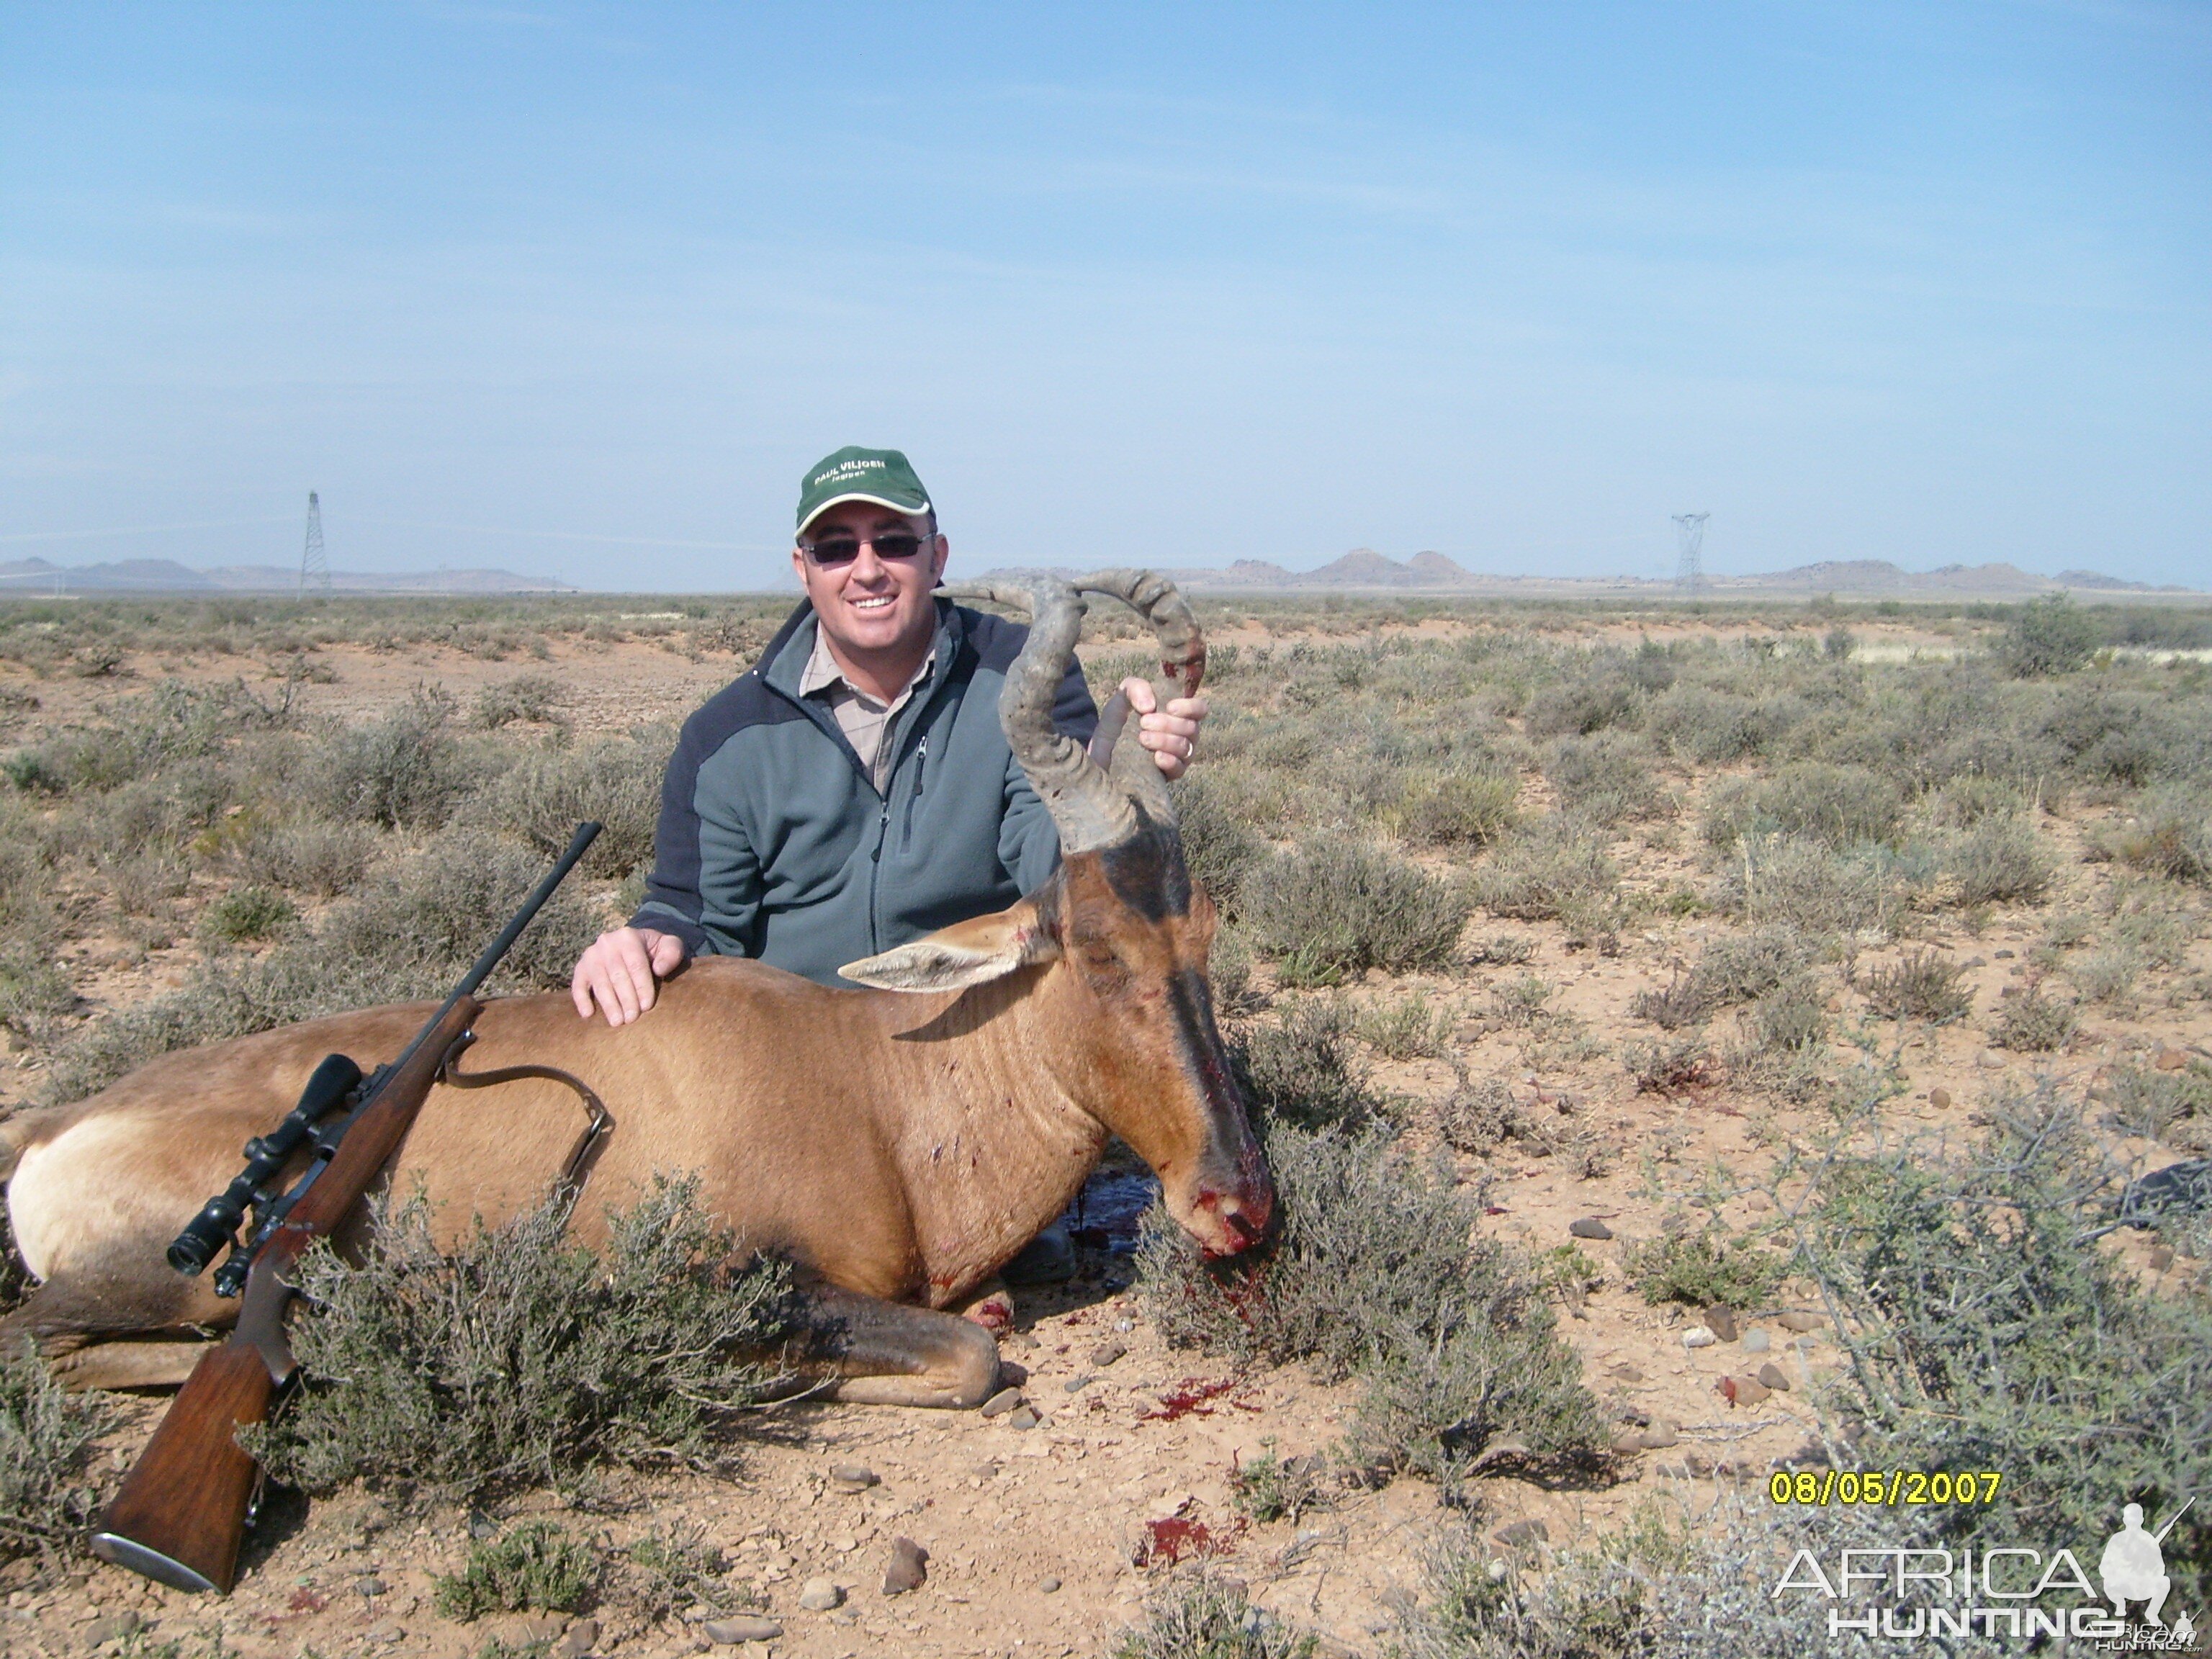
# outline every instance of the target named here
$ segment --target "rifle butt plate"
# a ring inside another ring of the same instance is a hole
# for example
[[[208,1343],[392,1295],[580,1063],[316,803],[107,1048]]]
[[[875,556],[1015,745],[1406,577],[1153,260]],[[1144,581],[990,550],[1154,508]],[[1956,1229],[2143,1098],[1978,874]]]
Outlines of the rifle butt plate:
[[[222,1587],[196,1570],[116,1532],[95,1531],[90,1540],[93,1552],[105,1560],[175,1589],[194,1592],[220,1591]]]

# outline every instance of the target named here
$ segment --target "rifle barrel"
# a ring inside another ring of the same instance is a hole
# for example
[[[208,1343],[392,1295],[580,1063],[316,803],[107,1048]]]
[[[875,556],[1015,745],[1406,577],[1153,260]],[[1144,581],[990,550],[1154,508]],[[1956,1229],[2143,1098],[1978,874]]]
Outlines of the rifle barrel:
[[[404,1066],[442,1021],[446,1014],[464,998],[472,996],[600,832],[602,826],[598,821],[580,822],[566,849],[498,936],[480,955],[459,984],[393,1065],[394,1071]]]

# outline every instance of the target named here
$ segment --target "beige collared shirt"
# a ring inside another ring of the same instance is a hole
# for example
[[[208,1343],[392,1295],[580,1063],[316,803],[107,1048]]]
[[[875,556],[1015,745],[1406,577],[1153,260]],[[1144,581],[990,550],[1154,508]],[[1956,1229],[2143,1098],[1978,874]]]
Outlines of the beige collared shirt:
[[[878,793],[886,792],[895,757],[883,741],[892,718],[909,700],[915,687],[929,675],[934,659],[933,646],[905,686],[889,702],[882,702],[852,684],[836,662],[817,623],[814,646],[799,684],[802,696],[824,696],[835,720],[867,770]]]

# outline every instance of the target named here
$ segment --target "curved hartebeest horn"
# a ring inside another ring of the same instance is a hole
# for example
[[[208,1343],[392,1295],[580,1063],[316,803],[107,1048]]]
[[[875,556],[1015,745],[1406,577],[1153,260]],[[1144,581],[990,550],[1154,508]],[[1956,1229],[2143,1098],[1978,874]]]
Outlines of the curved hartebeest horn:
[[[1137,832],[1139,805],[1154,821],[1170,821],[1172,815],[1164,785],[1153,766],[1132,774],[1127,787],[1109,777],[1107,769],[1128,706],[1118,695],[1108,706],[1090,752],[1054,728],[1051,712],[1087,611],[1081,592],[1103,592],[1124,600],[1152,623],[1159,638],[1164,667],[1192,696],[1203,676],[1204,642],[1189,605],[1170,582],[1150,571],[1119,568],[1068,580],[1046,573],[1012,573],[940,590],[947,598],[981,599],[1030,612],[1031,632],[1008,672],[1000,700],[1000,718],[1010,747],[1057,825],[1064,853],[1073,854],[1119,843]]]

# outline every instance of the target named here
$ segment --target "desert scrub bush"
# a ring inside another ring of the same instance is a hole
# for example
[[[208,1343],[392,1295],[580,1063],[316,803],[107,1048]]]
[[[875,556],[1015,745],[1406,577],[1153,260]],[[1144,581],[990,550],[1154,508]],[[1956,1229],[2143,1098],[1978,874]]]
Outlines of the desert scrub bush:
[[[1496,1076],[1462,1082],[1436,1109],[1438,1135],[1455,1150],[1478,1154],[1490,1153],[1510,1139],[1526,1155],[1540,1158],[1564,1152],[1579,1162],[1583,1178],[1595,1177],[1610,1161],[1610,1152],[1571,1096],[1535,1094],[1524,1101],[1509,1078]]]
[[[1640,694],[1639,688],[1612,662],[1593,662],[1582,671],[1530,697],[1523,718],[1531,736],[1587,735],[1605,728],[1629,722],[1636,711]]]
[[[1765,778],[1729,784],[1716,789],[1706,815],[1704,835],[1713,846],[1728,848],[1747,837],[1778,834],[1812,840],[1838,849],[1893,841],[1903,822],[1905,805],[1902,791],[1889,777],[1865,768],[1808,761],[1787,764]]]
[[[1804,716],[1801,703],[1788,696],[1745,697],[1698,685],[1678,683],[1650,702],[1643,726],[1647,736],[1665,752],[1705,764],[1721,764],[1766,752]]]
[[[1208,976],[1217,1009],[1224,1015],[1249,1012],[1257,1001],[1252,985],[1253,952],[1248,934],[1232,920],[1218,927],[1208,951]],[[641,878],[635,900],[617,906],[623,915],[634,914],[643,896]]]
[[[1996,1047],[2022,1053],[2048,1053],[2064,1048],[2071,1041],[2078,1027],[2078,1015],[2075,1005],[2047,996],[2039,987],[2031,987],[2017,996],[2002,1000],[1989,1033]]]
[[[2115,1121],[2130,1133],[2191,1151],[2212,1150],[2212,1066],[2192,1059],[2179,1072],[2162,1072],[2131,1065],[2115,1067],[2103,1091]]]
[[[1569,815],[1554,813],[1533,820],[1504,839],[1477,870],[1476,900],[1494,915],[1514,920],[1555,920],[1605,908],[1617,901],[1619,872],[1595,828]]]
[[[1401,1060],[1443,1055],[1453,1030],[1453,1017],[1449,1010],[1432,1005],[1424,993],[1417,993],[1366,1009],[1357,1018],[1355,1030],[1361,1040],[1388,1058]]]
[[[1310,1659],[1318,1650],[1317,1638],[1286,1627],[1251,1603],[1243,1582],[1200,1571],[1173,1579],[1148,1600],[1143,1625],[1122,1632],[1111,1650],[1110,1659]]]
[[[1516,775],[1503,770],[1453,771],[1410,781],[1394,811],[1393,825],[1402,838],[1415,845],[1484,847],[1494,842],[1514,825],[1520,781]]]
[[[1472,965],[1510,966],[1523,965],[1533,960],[1536,953],[1536,942],[1526,935],[1501,934],[1477,943],[1469,952],[1468,960]]]
[[[299,919],[298,908],[281,894],[267,887],[251,884],[233,889],[210,905],[202,917],[202,931],[209,939],[227,944],[271,939]]]
[[[49,1034],[52,1020],[74,1010],[77,999],[73,981],[46,947],[28,939],[16,938],[0,944],[0,1025],[30,1041],[42,1042]]]
[[[2093,1540],[2110,1534],[2124,1500],[2166,1516],[2212,1480],[2212,1310],[2200,1292],[2153,1295],[2100,1245],[2121,1183],[2079,1109],[2050,1084],[1991,1103],[1986,1130],[1966,1148],[1937,1154],[1918,1147],[1826,1158],[1805,1218],[1803,1261],[1840,1316],[1853,1380],[1872,1431],[1858,1455],[1883,1466],[2006,1468],[2002,1537]],[[2201,1607],[2212,1590],[2212,1528],[2187,1528],[2168,1539],[2166,1565],[2177,1602]],[[1985,1517],[1945,1510],[1923,1517],[1954,1538],[1976,1531]]]
[[[787,1270],[778,1263],[737,1257],[732,1236],[697,1208],[693,1179],[662,1180],[630,1210],[609,1213],[606,1249],[597,1254],[565,1238],[568,1205],[550,1200],[494,1229],[481,1222],[450,1251],[435,1242],[426,1203],[382,1204],[359,1267],[320,1247],[301,1263],[300,1286],[313,1312],[294,1323],[294,1344],[309,1381],[289,1409],[258,1434],[259,1455],[274,1475],[319,1492],[353,1480],[416,1481],[465,1496],[531,1482],[572,1483],[600,1462],[704,1464],[714,1459],[718,1433],[776,1381],[775,1354],[798,1316]]]
[[[257,824],[231,848],[230,857],[240,872],[251,882],[321,897],[333,897],[357,885],[376,854],[376,832],[367,824],[309,820]]]
[[[1948,1024],[1964,1017],[1972,1008],[1972,991],[1960,981],[1964,970],[1954,960],[1930,949],[1907,951],[1894,962],[1873,968],[1856,983],[1872,1012],[1887,1018],[1915,1018],[1936,1024]]]
[[[1771,1301],[1787,1272],[1788,1261],[1769,1249],[1712,1225],[1693,1231],[1686,1226],[1668,1227],[1652,1241],[1628,1243],[1621,1253],[1625,1272],[1646,1302],[1655,1305],[1670,1301],[1699,1308],[1717,1305],[1741,1311],[1763,1306]]]
[[[1631,1014],[1674,1031],[1701,1024],[1720,1008],[1761,997],[1806,964],[1813,953],[1802,937],[1788,926],[1767,926],[1741,935],[1728,936],[1709,944],[1687,973],[1678,973],[1666,988],[1640,992],[1632,1002]]]
[[[1306,1510],[1325,1504],[1329,1488],[1324,1460],[1313,1455],[1283,1458],[1270,1438],[1255,1456],[1234,1462],[1230,1483],[1232,1506],[1241,1515],[1261,1525],[1286,1519],[1295,1523]]]
[[[2175,882],[2212,883],[2212,791],[2201,787],[2166,787],[2146,795],[2132,820],[2118,836],[2116,850],[2126,864]]]
[[[1667,816],[1674,805],[1659,782],[1656,757],[1648,744],[1633,734],[1608,731],[1585,738],[1561,738],[1547,747],[1543,769],[1562,806],[1593,823],[1609,826],[1627,820]]]
[[[1638,1094],[1651,1094],[1667,1097],[1719,1083],[1726,1073],[1723,1062],[1702,1040],[1694,1036],[1667,1042],[1626,1045],[1621,1051],[1621,1060]]]
[[[1498,1435],[1510,1433],[1538,1455],[1582,1455],[1598,1443],[1598,1409],[1579,1382],[1580,1364],[1558,1335],[1540,1286],[1494,1242],[1476,1232],[1480,1197],[1455,1187],[1449,1169],[1418,1164],[1394,1148],[1387,1133],[1306,1132],[1279,1121],[1265,1127],[1266,1151],[1277,1187],[1279,1228],[1272,1241],[1235,1259],[1209,1264],[1157,1206],[1148,1215],[1139,1253],[1141,1295],[1170,1342],[1283,1364],[1302,1360],[1323,1377],[1360,1376],[1364,1383],[1348,1437],[1350,1454],[1365,1466],[1449,1480]]]
[[[99,1506],[100,1496],[94,1476],[91,1454],[99,1437],[114,1425],[114,1415],[99,1395],[66,1393],[50,1376],[45,1364],[26,1341],[0,1358],[0,1559],[79,1547]]]
[[[1268,855],[1266,840],[1238,813],[1236,798],[1200,768],[1170,786],[1177,815],[1177,829],[1188,872],[1226,913],[1237,910],[1246,875]]]
[[[1997,902],[2035,902],[2047,893],[2053,874],[2053,860],[2043,841],[2028,821],[2019,817],[1984,817],[1942,847],[1941,865],[1947,881],[1947,896],[1955,903],[1970,906]]]
[[[434,1604],[441,1616],[466,1623],[494,1612],[574,1612],[585,1605],[600,1575],[599,1556],[549,1519],[527,1519],[501,1536],[473,1543],[461,1572],[437,1577],[434,1584]]]
[[[487,686],[479,692],[471,709],[471,724],[480,730],[496,730],[515,721],[544,724],[563,724],[562,710],[568,699],[567,690],[559,679],[550,674],[529,673],[495,686]]]
[[[2067,969],[2067,975],[2085,1000],[2094,1004],[2124,1007],[2129,1004],[2137,980],[2148,963],[2142,951],[2122,943],[2083,954]]]
[[[50,1103],[80,1098],[160,1054],[324,1015],[445,993],[543,873],[543,862],[526,849],[476,831],[456,829],[377,874],[356,897],[339,902],[313,930],[302,930],[252,961],[220,954],[203,962],[182,988],[122,1011],[88,1028],[55,1058],[41,1096]],[[598,933],[598,924],[581,900],[565,890],[555,895],[518,941],[491,983],[494,990],[565,986],[574,958]]]
[[[1465,1537],[1443,1540],[1431,1550],[1422,1602],[1400,1610],[1402,1644],[1391,1650],[1397,1659],[1647,1659],[1659,1651],[1662,1617],[1652,1578],[1627,1563],[1570,1554],[1543,1577],[1523,1573],[1516,1565],[1488,1554]]]
[[[1809,975],[1795,975],[1783,981],[1753,1003],[1750,1021],[1751,1033],[1758,1048],[1771,1054],[1800,1054],[1819,1048],[1826,1041],[1830,1026],[1823,994]]]
[[[611,1597],[625,1602],[649,1621],[665,1618],[690,1607],[713,1605],[723,1594],[722,1580],[730,1569],[726,1555],[708,1539],[703,1526],[672,1522],[634,1540],[610,1564],[614,1570]]]
[[[1554,988],[1536,975],[1521,975],[1497,981],[1491,988],[1488,1002],[1489,1018],[1502,1028],[1525,1030],[1537,1025],[1544,1018]]]
[[[1997,642],[1995,653],[2004,670],[2017,678],[2043,678],[2072,672],[2084,665],[2102,644],[2096,620],[2073,605],[2063,594],[2055,594],[2021,605]]]
[[[1819,842],[1786,836],[1746,836],[1723,861],[1714,892],[1717,905],[1759,926],[1783,926],[1811,936],[1889,932],[1902,905],[1902,894],[1885,856],[1871,848],[1843,854]]]
[[[443,690],[418,685],[407,703],[379,721],[341,730],[327,738],[313,761],[313,798],[326,817],[414,830],[436,830],[470,787],[471,781],[459,741],[450,729],[455,701]]]
[[[240,681],[224,686],[195,689],[171,681],[123,704],[99,725],[70,727],[50,735],[33,749],[16,751],[6,769],[18,788],[52,794],[109,790],[153,775],[175,762],[204,760],[219,755],[240,735],[283,725],[287,716],[253,696]]]
[[[526,756],[469,803],[466,817],[483,817],[550,857],[565,848],[580,820],[598,820],[604,827],[582,862],[586,874],[618,877],[650,859],[669,747],[656,736],[653,741],[611,740],[577,749],[541,749]]]
[[[1257,946],[1276,959],[1278,976],[1285,985],[1336,985],[1375,966],[1393,972],[1440,966],[1449,959],[1471,904],[1461,884],[1433,875],[1378,847],[1332,836],[1318,840],[1278,857],[1244,895],[1243,912]]]
[[[1357,1018],[1340,1002],[1308,1000],[1295,1005],[1276,1018],[1254,1021],[1228,1043],[1231,1062],[1247,1103],[1255,1114],[1311,1128],[1364,1120],[1376,1106],[1367,1070],[1358,1059],[1350,1041],[1357,1030]]]
[[[2027,811],[2031,803],[2017,784],[2010,780],[1967,773],[1953,778],[1943,786],[1930,805],[1929,817],[1938,827],[1966,829],[1989,817],[2008,817]]]

